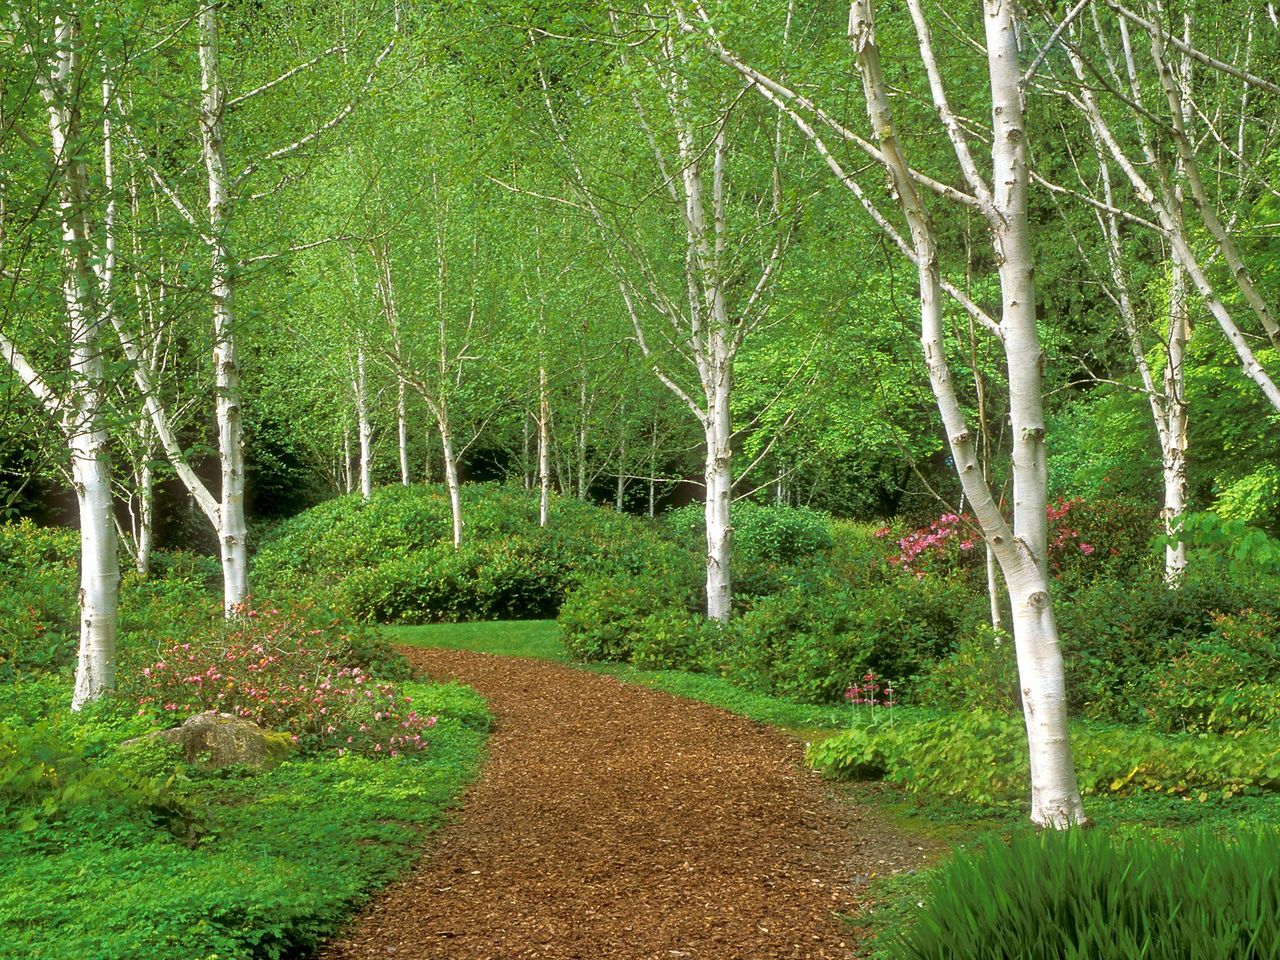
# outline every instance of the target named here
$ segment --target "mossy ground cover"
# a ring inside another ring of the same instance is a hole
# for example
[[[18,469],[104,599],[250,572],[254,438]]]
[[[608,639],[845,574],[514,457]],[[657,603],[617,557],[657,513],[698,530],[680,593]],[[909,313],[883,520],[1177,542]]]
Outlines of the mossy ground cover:
[[[376,888],[412,862],[427,833],[439,824],[480,765],[489,718],[483,700],[459,685],[404,684],[418,707],[439,716],[426,751],[394,759],[328,753],[292,757],[274,770],[253,776],[200,776],[189,770],[174,770],[171,788],[203,824],[197,835],[180,837],[161,823],[84,803],[69,803],[20,827],[14,809],[0,833],[0,957],[4,960],[252,960],[304,955]],[[47,723],[69,740],[89,744],[104,760],[132,730],[130,723],[43,712],[45,701],[66,694],[55,677],[28,684],[16,694],[11,684],[0,688],[0,723]]]

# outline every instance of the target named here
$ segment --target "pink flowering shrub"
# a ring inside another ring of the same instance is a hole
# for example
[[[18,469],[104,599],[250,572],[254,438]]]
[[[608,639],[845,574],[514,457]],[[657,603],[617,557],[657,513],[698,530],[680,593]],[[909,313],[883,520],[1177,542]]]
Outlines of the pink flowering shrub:
[[[315,625],[299,610],[243,608],[237,618],[187,640],[163,643],[156,660],[144,668],[129,692],[144,710],[153,710],[177,720],[208,709],[229,713],[292,735],[303,749],[391,756],[414,753],[428,746],[423,734],[435,724],[435,717],[423,717],[412,709],[411,698],[401,695],[396,685],[373,678],[360,666],[340,662],[341,653],[349,647],[348,638],[337,625]]]
[[[1135,567],[1144,561],[1153,530],[1149,513],[1123,501],[1087,502],[1080,498],[1058,499],[1048,505],[1046,513],[1049,526],[1049,563],[1055,574],[1085,578],[1091,569],[1099,569],[1110,560]],[[959,514],[948,512],[924,527],[909,532],[896,541],[897,551],[888,559],[891,565],[920,577],[928,573],[947,574],[981,569],[984,562],[983,539],[977,520],[967,513]],[[886,527],[876,533],[880,538],[888,538],[892,532]]]

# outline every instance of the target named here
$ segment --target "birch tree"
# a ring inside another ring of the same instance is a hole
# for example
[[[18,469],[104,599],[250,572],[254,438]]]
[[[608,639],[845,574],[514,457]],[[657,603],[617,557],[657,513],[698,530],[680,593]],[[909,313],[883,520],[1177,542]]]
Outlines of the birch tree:
[[[61,290],[69,348],[66,369],[55,380],[42,374],[14,340],[0,329],[0,354],[63,434],[68,450],[80,524],[80,635],[72,708],[77,710],[114,688],[119,579],[118,546],[112,506],[112,473],[105,410],[107,395],[104,356],[113,265],[110,256],[101,256],[100,239],[91,228],[92,205],[87,166],[89,139],[78,104],[93,91],[95,73],[86,54],[81,22],[74,12],[41,16],[42,11],[28,11],[29,20],[14,13],[9,45],[21,48],[32,63],[34,81],[46,114],[50,163],[49,180],[56,195],[57,246],[61,269]]]
[[[679,265],[668,273],[635,238],[635,223],[623,222],[601,202],[600,187],[589,179],[544,67],[539,60],[538,77],[550,133],[565,161],[576,206],[589,215],[600,234],[638,347],[657,379],[678,398],[703,430],[704,452],[707,616],[713,620],[729,620],[732,607],[732,502],[734,494],[732,399],[735,362],[748,336],[765,321],[772,289],[790,235],[789,206],[781,190],[781,148],[767,125],[765,137],[756,137],[742,106],[742,88],[693,81],[698,51],[682,37],[683,12],[677,6],[655,10],[646,6],[633,23],[623,24],[611,13],[610,21],[628,77],[624,111],[626,131],[650,157],[649,173],[677,231],[666,242],[674,245],[665,259]],[[763,203],[734,202],[730,155],[758,149],[763,140],[775,190],[763,191]],[[653,39],[634,46],[623,38],[632,30]],[[545,44],[530,33],[535,52]]]
[[[877,21],[872,0],[852,0],[848,25],[872,136],[867,140],[804,96],[750,66],[725,44],[704,9],[699,24],[718,56],[793,121],[880,228],[917,269],[924,361],[964,495],[1000,568],[1009,592],[1031,769],[1031,820],[1040,825],[1063,827],[1085,819],[1069,742],[1065,679],[1048,568],[1047,477],[1042,386],[1043,355],[1036,320],[1036,291],[1027,201],[1030,178],[1018,51],[1018,24],[1009,3],[983,0],[981,39],[974,44],[984,55],[991,121],[979,138],[991,145],[989,173],[984,173],[971,146],[976,119],[961,119],[953,109],[935,51],[931,27],[922,0],[907,0],[911,24],[937,125],[929,132],[949,144],[963,189],[913,167],[893,111],[877,38]],[[949,295],[999,341],[1004,353],[1012,434],[1013,517],[1006,517],[983,474],[975,438],[958,395],[946,351],[943,311]],[[988,222],[1001,295],[999,321],[995,321],[942,276],[935,228],[924,199],[928,192],[978,213]],[[901,232],[829,147],[822,129],[874,159],[886,175],[906,230]]]

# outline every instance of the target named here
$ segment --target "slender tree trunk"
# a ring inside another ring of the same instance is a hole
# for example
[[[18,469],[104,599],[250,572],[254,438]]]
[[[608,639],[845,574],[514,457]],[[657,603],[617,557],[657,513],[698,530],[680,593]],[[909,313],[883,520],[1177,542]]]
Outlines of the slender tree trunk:
[[[344,416],[342,428],[342,469],[343,493],[350,494],[354,488],[354,477],[355,473],[352,463],[352,451],[350,439],[350,430],[348,422]]]
[[[62,404],[10,342],[0,337],[8,362],[49,410],[60,418],[68,444],[80,523],[80,635],[72,710],[78,710],[114,687],[119,577],[118,541],[112,505],[109,437],[102,413],[105,397],[102,331],[107,322],[106,304],[99,302],[88,216],[90,197],[87,172],[79,155],[78,106],[82,74],[80,25],[74,14],[54,20],[54,51],[51,61],[40,65],[38,84],[47,108],[61,229],[62,286],[70,346],[68,400]],[[114,251],[108,249],[103,269],[108,272],[113,268]]]
[[[370,419],[367,389],[367,365],[363,344],[358,342],[356,352],[356,364],[354,385],[359,451],[359,469],[361,497],[365,500],[370,500],[372,493],[372,427]]]
[[[1014,18],[1005,0],[983,0],[992,105],[992,189],[981,181],[944,98],[918,5],[911,5],[935,103],[965,174],[991,226],[1002,295],[1001,325],[1008,373],[1013,444],[1014,514],[1011,530],[982,474],[975,442],[956,393],[945,353],[941,279],[932,227],[897,139],[875,37],[871,0],[853,0],[849,27],[858,57],[871,124],[910,231],[919,273],[923,347],[930,379],[962,486],[1004,575],[1012,606],[1012,624],[1029,745],[1032,821],[1058,828],[1085,820],[1069,742],[1064,670],[1047,571],[1047,483],[1041,373],[1043,358],[1035,318],[1036,303],[1027,206],[1028,171]]]
[[[449,492],[452,520],[453,544],[455,548],[460,548],[463,542],[464,525],[460,495],[460,485],[458,467],[454,449],[454,443],[448,415],[447,407],[441,404],[438,419],[438,425],[441,437],[444,462],[445,480]]]
[[[586,500],[588,493],[588,478],[587,455],[589,424],[588,394],[586,377],[584,372],[579,391],[579,422],[575,440],[575,450],[576,458],[575,467],[577,494],[577,499]]]
[[[406,387],[403,380],[397,380],[397,435],[401,480],[402,486],[409,486],[411,482],[407,420],[407,400]]]
[[[241,396],[241,376],[233,295],[234,262],[230,252],[228,234],[231,197],[224,147],[225,94],[220,77],[218,3],[201,4],[198,17],[202,97],[200,115],[203,153],[208,179],[208,204],[211,232],[211,292],[213,308],[216,411],[221,479],[218,534],[223,575],[225,613],[231,617],[248,596],[248,536],[244,510],[245,480]]]
[[[732,374],[730,365],[722,364],[717,371],[713,397],[709,397],[706,437],[706,460],[705,477],[706,491],[705,514],[707,549],[706,572],[707,614],[710,619],[728,621],[731,615],[732,599],[731,565],[732,547],[731,503],[732,499],[731,419],[728,404]]]
[[[551,482],[550,457],[550,434],[549,430],[550,406],[547,385],[547,371],[545,365],[539,365],[539,385],[538,450],[539,514],[539,525],[545,528],[549,519],[549,505]]]
[[[1164,490],[1162,516],[1168,540],[1165,556],[1165,577],[1168,584],[1174,587],[1180,583],[1185,572],[1187,561],[1185,544],[1181,539],[1182,517],[1186,510],[1188,417],[1185,389],[1185,350],[1189,332],[1189,315],[1185,275],[1179,264],[1172,266],[1167,364],[1164,371],[1164,394],[1163,411],[1165,422],[1162,463]]]
[[[619,415],[619,443],[618,462],[619,466],[616,480],[615,503],[615,511],[622,514],[624,507],[624,498],[626,486],[627,448],[626,417],[626,403],[624,398],[620,404]]]
[[[658,435],[658,428],[656,418],[651,433],[648,487],[648,515],[652,520],[656,515],[656,484]]]
[[[155,445],[151,424],[145,419],[138,424],[142,461],[137,477],[138,525],[135,537],[136,541],[135,567],[138,573],[144,577],[148,576],[154,540],[154,471],[152,464],[155,454]]]

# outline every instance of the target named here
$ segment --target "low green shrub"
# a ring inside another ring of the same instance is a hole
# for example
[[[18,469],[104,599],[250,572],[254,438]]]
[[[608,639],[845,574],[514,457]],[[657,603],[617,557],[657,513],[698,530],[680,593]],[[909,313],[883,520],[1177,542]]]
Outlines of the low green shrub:
[[[73,662],[78,633],[77,588],[78,537],[74,531],[36,526],[27,519],[14,523],[0,523],[0,580],[5,586],[0,592],[0,681],[22,671],[56,669]]]
[[[736,558],[782,564],[794,564],[806,561],[834,546],[830,516],[822,512],[801,507],[757,504],[749,501],[738,501],[732,507],[733,542]],[[695,503],[670,512],[665,517],[666,522],[679,539],[691,549],[702,553],[705,543],[705,512],[703,504]]]
[[[978,708],[928,717],[900,710],[894,719],[877,712],[870,721],[810,747],[809,763],[832,776],[856,779],[882,779],[923,797],[945,797],[972,804],[991,805],[1020,803],[1030,792],[1025,728],[1021,716]],[[1190,795],[1218,793],[1225,795],[1280,788],[1280,745],[1268,731],[1256,731],[1232,737],[1183,735],[1163,736],[1142,728],[1092,726],[1073,729],[1072,744],[1081,791],[1085,794],[1126,794],[1143,791]]]
[[[894,941],[895,956],[908,960],[1135,960],[1266,960],[1280,955],[1280,831],[1258,827],[1226,835],[1205,830],[1188,833],[1177,844],[1151,837],[1122,837],[1099,830],[1020,833],[1009,844],[989,843],[976,853],[962,853],[936,875],[927,892],[922,912]]]
[[[926,667],[914,685],[913,701],[935,707],[954,709],[982,708],[993,711],[1015,712],[1022,709],[1015,648],[1012,638],[1002,630],[994,630],[989,624],[981,623],[971,632],[959,636],[950,653]]]
[[[586,578],[565,600],[558,617],[564,644],[573,658],[584,661],[626,661],[631,659],[634,646],[642,637],[646,618],[690,611],[694,605],[690,586],[671,579],[657,579],[626,573],[611,573]]]
[[[452,545],[448,497],[439,486],[389,487],[377,490],[368,502],[354,495],[330,501],[280,524],[260,549],[253,567],[257,585],[272,594],[298,595],[334,605],[343,616],[376,622],[412,624],[510,618],[533,619],[555,616],[567,593],[584,577],[607,573],[686,576],[696,560],[682,549],[662,538],[650,522],[578,501],[556,499],[546,528],[538,525],[538,500],[526,490],[492,484],[470,484],[463,486],[464,544],[459,550]]]
[[[902,688],[904,683],[949,648],[956,637],[970,634],[982,619],[983,600],[961,581],[899,576],[855,590],[828,579],[791,587],[758,601],[731,625],[724,644],[725,669],[730,677],[753,689],[815,703],[839,702],[848,686],[870,671]]]
[[[707,670],[714,663],[722,629],[719,623],[681,609],[651,613],[639,622],[631,639],[629,661],[638,668],[650,670],[684,670],[699,672]]]
[[[30,727],[16,728],[0,722],[0,823],[22,832],[48,835],[51,831],[100,827],[119,830],[131,824],[158,825],[189,841],[208,830],[207,818],[173,788],[179,765],[172,756],[157,764],[95,763],[84,746],[68,738],[64,731],[44,721]]]
[[[1256,682],[1280,676],[1274,625],[1280,621],[1280,585],[1274,581],[1233,579],[1220,568],[1208,563],[1191,567],[1177,589],[1168,589],[1154,579],[1136,584],[1100,580],[1081,589],[1069,601],[1057,604],[1071,708],[1093,718],[1133,722],[1145,721],[1149,715],[1145,697],[1153,672],[1200,644],[1238,649],[1251,643]],[[1205,688],[1208,696],[1230,691]]]

